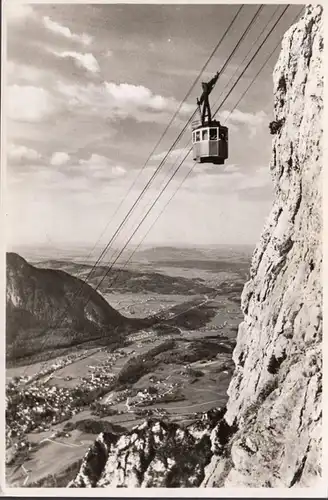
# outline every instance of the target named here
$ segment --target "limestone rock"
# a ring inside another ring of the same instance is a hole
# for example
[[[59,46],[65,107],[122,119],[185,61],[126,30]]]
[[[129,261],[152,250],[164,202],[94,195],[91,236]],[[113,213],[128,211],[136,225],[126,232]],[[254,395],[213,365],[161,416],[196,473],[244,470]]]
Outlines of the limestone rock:
[[[210,433],[213,427],[222,416],[222,412],[218,410],[210,413],[208,418],[187,429],[182,429],[179,425],[150,419],[121,436],[109,433],[102,433],[86,454],[76,479],[70,483],[68,487],[192,487],[199,486],[204,477],[204,469],[212,457]]]
[[[321,190],[322,150],[323,74],[323,32],[322,7],[310,5],[306,9],[305,14],[300,21],[291,27],[285,35],[280,56],[274,71],[275,121],[282,120],[282,126],[273,139],[273,154],[271,169],[275,190],[274,204],[259,244],[254,252],[251,269],[251,279],[245,286],[242,297],[244,320],[239,329],[236,348],[233,355],[236,368],[229,390],[226,418],[228,424],[237,423],[239,429],[232,441],[230,471],[224,479],[224,486],[278,487],[311,486],[320,478],[321,469],[322,313],[322,195]],[[216,477],[214,464],[211,482],[222,482],[222,473],[219,469]],[[212,461],[218,463],[219,459],[214,457]]]

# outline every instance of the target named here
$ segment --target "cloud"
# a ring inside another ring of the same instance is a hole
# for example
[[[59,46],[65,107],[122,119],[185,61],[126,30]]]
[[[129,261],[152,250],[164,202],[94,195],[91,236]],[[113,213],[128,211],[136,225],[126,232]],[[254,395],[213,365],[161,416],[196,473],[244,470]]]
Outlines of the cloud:
[[[51,165],[56,166],[60,166],[65,164],[69,161],[70,157],[67,153],[63,152],[54,152],[52,156],[50,161]]]
[[[51,20],[48,16],[43,16],[43,23],[46,28],[54,33],[63,36],[67,38],[81,43],[85,45],[89,45],[92,41],[92,37],[85,33],[81,34],[76,34],[72,33],[68,27],[63,26],[56,22]]]
[[[84,53],[84,54],[72,51],[66,51],[61,53],[53,52],[57,57],[73,59],[77,66],[83,68],[92,73],[98,73],[100,70],[100,68],[96,58],[90,53]]]
[[[7,148],[7,153],[8,159],[12,160],[13,161],[19,161],[26,160],[33,161],[37,160],[41,158],[41,154],[39,153],[35,150],[34,149],[28,148],[22,145],[9,144]]]
[[[138,86],[124,83],[120,84],[110,83],[106,82],[107,93],[115,99],[116,103],[120,103],[122,105],[130,105],[140,107],[153,109],[155,111],[162,111],[166,110],[171,111],[176,111],[180,103],[173,98],[167,98],[160,95],[154,94],[152,92],[149,88],[139,85]],[[195,111],[195,105],[185,103],[181,106],[180,113],[183,114],[188,114]]]
[[[102,116],[108,119],[126,118],[131,117],[141,122],[152,122],[159,123],[166,122],[178,108],[179,103],[173,98],[168,98],[155,94],[149,89],[143,86],[124,83],[118,84],[111,82],[105,82],[101,84],[73,85],[66,84],[59,82],[57,86],[58,91],[62,94],[71,108],[74,108],[89,114],[92,113],[98,117]],[[194,106],[185,103],[181,110],[181,114],[187,114],[194,110]]]
[[[20,185],[21,189],[36,192],[41,190],[44,195],[48,192],[60,191],[62,193],[73,193],[75,197],[78,195],[87,194],[90,201],[94,196],[94,191],[96,188],[99,197],[104,190],[108,194],[112,195],[113,184],[105,181],[119,181],[124,178],[127,171],[124,167],[115,163],[108,158],[97,154],[93,154],[87,159],[82,159],[73,163],[69,155],[64,152],[54,152],[50,160],[51,168],[43,162],[41,163],[29,165],[28,169],[11,171],[9,180],[11,184]]]
[[[159,95],[154,95],[150,89],[140,85],[138,86],[124,83],[120,84],[111,83],[106,82],[105,84],[108,95],[114,100],[117,105],[122,107],[132,105],[140,107],[148,107],[158,111],[165,109],[169,103],[167,99]]]
[[[55,110],[53,99],[50,93],[41,87],[31,86],[20,86],[15,84],[8,87],[7,92],[7,116],[12,119],[19,121],[38,122]]]
[[[83,166],[83,167],[88,169],[88,173],[91,174],[91,177],[100,179],[107,178],[116,178],[121,177],[126,174],[126,170],[124,167],[114,164],[107,158],[103,156],[96,154],[92,154],[88,160],[80,160],[79,165]]]
[[[220,120],[227,120],[227,124],[231,123],[230,127],[236,125],[245,125],[249,127],[251,137],[255,136],[259,127],[263,127],[264,123],[268,122],[268,117],[266,113],[262,110],[255,113],[244,112],[236,109],[231,112],[227,110],[223,111],[220,115]]]

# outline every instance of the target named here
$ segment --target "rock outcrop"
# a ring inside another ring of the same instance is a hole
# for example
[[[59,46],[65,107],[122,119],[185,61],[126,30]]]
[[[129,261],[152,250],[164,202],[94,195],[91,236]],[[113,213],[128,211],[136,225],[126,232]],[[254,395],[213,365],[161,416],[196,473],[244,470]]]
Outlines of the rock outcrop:
[[[60,270],[44,269],[39,269],[31,265],[19,255],[14,253],[7,253],[7,287],[6,330],[7,360],[15,360],[36,354],[47,349],[53,350],[57,348],[70,346],[100,337],[115,338],[115,330],[125,325],[131,325],[132,321],[122,316],[108,304],[106,300],[91,287],[80,280]]]
[[[70,482],[69,487],[198,487],[204,478],[204,470],[212,455],[210,438],[213,427],[222,419],[224,411],[218,409],[204,415],[203,420],[187,429],[183,429],[176,424],[151,419],[122,435],[110,433],[102,433],[88,451],[84,459],[79,472],[74,481]]]
[[[225,415],[221,413],[217,421],[212,419],[199,435],[194,432],[195,426],[183,430],[172,424],[167,429],[162,422],[148,422],[115,439],[101,435],[86,457],[77,478],[69,486],[95,487],[138,486],[269,487],[300,487],[317,485],[321,477],[322,309],[321,267],[322,263],[322,196],[321,192],[323,81],[323,30],[322,7],[313,5],[306,7],[303,17],[287,31],[283,40],[281,53],[274,72],[275,122],[278,126],[271,126],[273,136],[273,155],[271,169],[275,190],[274,204],[260,241],[253,255],[250,280],[245,286],[242,297],[244,320],[239,328],[237,343],[234,353],[235,371],[228,391],[229,399]],[[173,451],[178,448],[183,456],[179,461]]]

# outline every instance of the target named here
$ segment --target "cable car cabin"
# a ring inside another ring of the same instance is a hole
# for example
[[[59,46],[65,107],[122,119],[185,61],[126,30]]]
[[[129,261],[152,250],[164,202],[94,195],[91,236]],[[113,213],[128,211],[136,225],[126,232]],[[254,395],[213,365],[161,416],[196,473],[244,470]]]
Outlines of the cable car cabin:
[[[199,163],[224,164],[224,162],[228,157],[228,128],[222,125],[218,122],[212,121],[210,126],[199,126],[192,131],[193,154],[193,160]]]

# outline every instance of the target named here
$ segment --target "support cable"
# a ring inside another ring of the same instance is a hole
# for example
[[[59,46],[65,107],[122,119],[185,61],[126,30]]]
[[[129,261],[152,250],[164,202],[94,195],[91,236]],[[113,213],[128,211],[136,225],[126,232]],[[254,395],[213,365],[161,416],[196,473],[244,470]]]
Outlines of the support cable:
[[[130,237],[126,242],[119,254],[109,268],[108,268],[103,277],[95,288],[96,292],[120,256],[127,246],[142,224],[158,201],[161,196],[175,176],[191,151],[192,148],[190,148],[182,160],[168,180],[165,185],[155,199],[151,206],[143,217],[141,221],[137,226]],[[243,70],[234,84],[215,112],[213,117],[216,115],[228,98],[238,83],[265,43],[278,24],[281,19],[286,12],[290,5],[287,5],[283,10],[279,17],[275,22],[266,36],[246,66]],[[87,305],[90,299],[90,296],[86,304]],[[270,54],[270,58],[273,53]],[[274,50],[277,48],[276,46]]]

